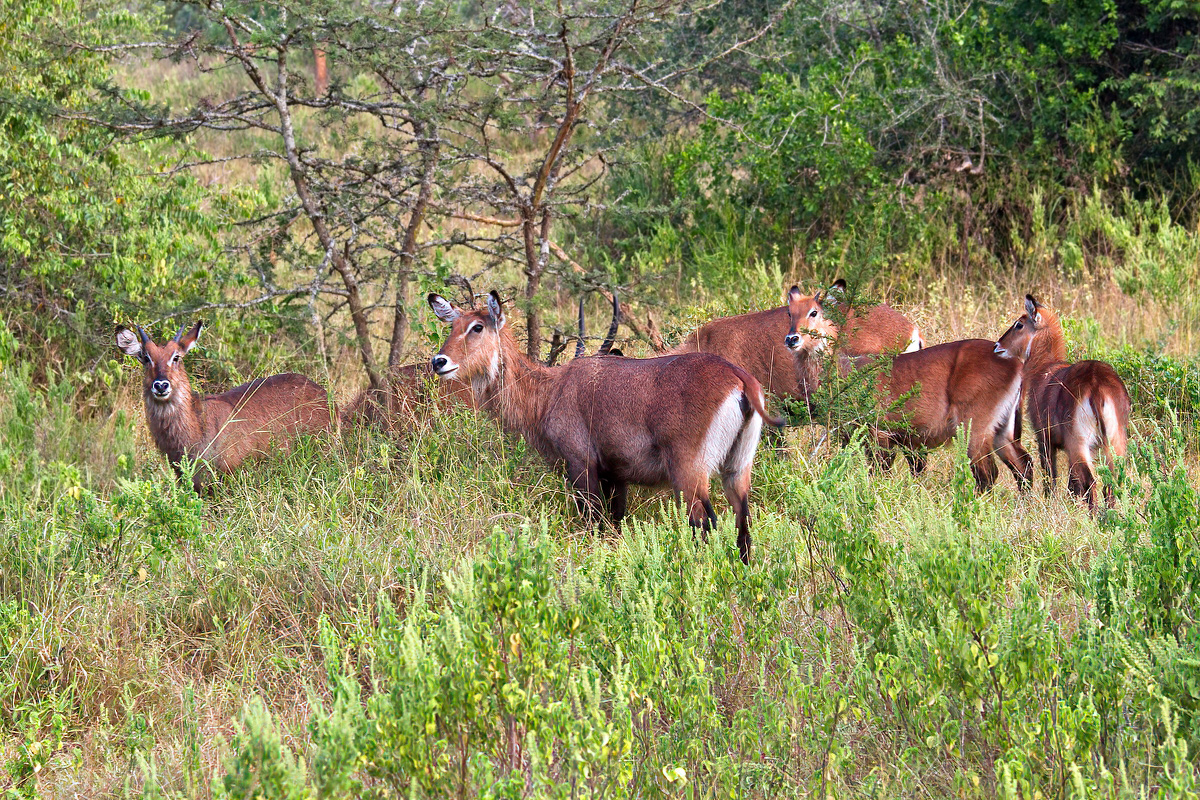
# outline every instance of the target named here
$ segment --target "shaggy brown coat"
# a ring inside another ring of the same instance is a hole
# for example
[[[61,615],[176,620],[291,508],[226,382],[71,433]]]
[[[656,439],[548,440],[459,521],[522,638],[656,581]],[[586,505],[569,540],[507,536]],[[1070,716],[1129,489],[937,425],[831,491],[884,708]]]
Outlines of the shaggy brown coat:
[[[300,434],[328,430],[334,418],[325,389],[301,374],[285,373],[257,379],[220,394],[203,396],[193,391],[182,358],[194,346],[203,326],[199,321],[185,336],[182,331],[164,345],[157,345],[138,327],[137,334],[123,327],[116,328],[116,342],[119,349],[142,362],[144,369],[143,391],[147,423],[156,445],[178,472],[184,456],[198,462],[193,477],[193,488],[199,493],[220,474],[231,472],[247,459],[260,457],[274,449],[288,449],[291,439]]]
[[[713,471],[721,474],[725,494],[736,514],[739,554],[747,562],[750,554],[749,513],[750,472],[763,420],[777,425],[783,422],[766,416],[762,386],[748,371],[710,354],[689,353],[642,360],[608,356],[579,358],[559,367],[545,367],[526,358],[507,326],[498,294],[490,293],[487,310],[459,309],[437,294],[428,296],[432,309],[451,328],[445,343],[430,363],[437,374],[471,384],[478,405],[500,420],[505,429],[522,434],[531,447],[553,464],[564,466],[582,512],[590,518],[607,508],[618,528],[626,510],[628,484],[669,485],[685,499],[690,523],[707,531],[716,520],[709,498],[709,481]]]

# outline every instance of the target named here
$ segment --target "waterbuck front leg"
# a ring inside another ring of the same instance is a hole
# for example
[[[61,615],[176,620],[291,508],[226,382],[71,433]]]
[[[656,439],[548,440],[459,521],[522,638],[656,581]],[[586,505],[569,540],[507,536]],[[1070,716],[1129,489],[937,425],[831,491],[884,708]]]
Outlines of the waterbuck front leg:
[[[609,510],[610,516],[615,530],[619,533],[622,521],[627,509],[627,501],[628,487],[626,483],[608,478],[601,478],[601,485]]]
[[[589,526],[594,525],[604,517],[604,499],[601,494],[602,490],[601,482],[597,465],[582,461],[567,461],[567,478],[575,490],[575,498],[577,507]]]

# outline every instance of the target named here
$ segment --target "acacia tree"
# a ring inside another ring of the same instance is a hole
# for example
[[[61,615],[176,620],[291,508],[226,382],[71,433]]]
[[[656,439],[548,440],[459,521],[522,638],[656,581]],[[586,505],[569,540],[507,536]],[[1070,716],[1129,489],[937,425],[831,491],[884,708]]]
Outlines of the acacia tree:
[[[706,52],[696,49],[687,63],[663,45],[673,28],[689,25],[691,14],[679,0],[614,0],[566,2],[562,0],[514,0],[494,8],[464,45],[464,57],[478,96],[451,121],[465,156],[482,165],[459,189],[466,206],[449,213],[493,226],[495,235],[474,245],[499,260],[509,260],[520,266],[525,279],[523,290],[528,328],[527,355],[539,357],[541,317],[538,295],[547,272],[564,267],[576,273],[585,271],[553,240],[555,222],[592,207],[612,154],[643,133],[620,114],[637,102],[681,105],[698,110],[680,89],[687,77],[763,35],[791,5],[781,2],[774,14],[740,40],[725,38],[721,50]],[[633,314],[624,315],[627,322],[635,325]]]
[[[297,262],[312,265],[312,278],[281,287],[263,270],[259,271],[267,296],[305,294],[324,299],[325,317],[344,307],[353,326],[353,338],[373,389],[385,382],[371,332],[377,309],[392,312],[391,334],[387,342],[387,365],[396,365],[404,352],[409,282],[427,245],[421,234],[434,194],[452,195],[452,183],[442,180],[454,149],[439,132],[439,120],[462,87],[443,10],[405,6],[377,12],[373,7],[317,0],[298,4],[197,0],[193,17],[208,23],[179,42],[134,42],[121,47],[149,51],[159,58],[190,59],[201,72],[236,70],[241,79],[227,97],[199,98],[192,107],[179,111],[132,103],[128,92],[114,91],[106,108],[90,118],[132,136],[176,135],[201,130],[221,135],[221,157],[199,157],[179,164],[181,169],[246,158],[277,167],[292,189],[281,201],[241,224],[248,242],[267,242],[273,258],[291,242]],[[307,68],[314,52],[336,67],[322,87]]]
[[[466,15],[448,5],[340,3],[334,1],[184,0],[206,24],[179,42],[135,42],[122,46],[147,51],[159,58],[188,59],[201,71],[234,70],[241,78],[227,96],[202,98],[181,112],[132,102],[130,92],[113,91],[110,105],[92,118],[131,136],[157,136],[204,131],[221,136],[222,160],[253,159],[275,166],[290,186],[285,198],[244,224],[249,242],[267,242],[272,258],[291,244],[294,264],[309,265],[312,277],[277,287],[267,266],[259,270],[266,296],[303,294],[322,299],[324,316],[345,308],[359,354],[374,389],[385,383],[372,333],[380,309],[391,312],[387,365],[396,366],[404,351],[409,283],[431,248],[470,249],[486,254],[488,267],[512,263],[522,271],[530,357],[538,358],[541,341],[540,294],[544,277],[552,269],[583,271],[552,238],[555,222],[589,207],[612,151],[633,135],[612,99],[644,91],[682,100],[675,88],[689,73],[673,58],[660,58],[658,41],[684,8],[680,0],[507,0]],[[328,88],[311,78],[314,52],[326,59]],[[200,157],[180,165],[185,168],[212,162]]]

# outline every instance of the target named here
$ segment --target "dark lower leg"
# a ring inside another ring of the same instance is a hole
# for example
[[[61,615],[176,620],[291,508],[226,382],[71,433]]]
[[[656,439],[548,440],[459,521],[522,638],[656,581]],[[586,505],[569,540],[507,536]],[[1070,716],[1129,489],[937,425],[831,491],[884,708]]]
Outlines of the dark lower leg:
[[[751,545],[751,539],[749,527],[749,506],[748,499],[750,487],[750,471],[748,467],[742,475],[723,476],[723,489],[730,506],[734,510],[738,534],[737,541],[740,556],[743,564],[749,564]]]
[[[615,529],[619,532],[622,521],[627,509],[627,484],[620,482],[613,482],[608,485],[606,492],[610,514]]]
[[[999,456],[1012,473],[1020,491],[1027,491],[1032,487],[1033,467],[1032,458],[1019,442],[1014,439],[1009,439],[1002,443],[999,449]]]
[[[590,525],[603,518],[604,510],[604,500],[601,495],[602,487],[596,468],[591,465],[569,464],[567,469],[568,477],[575,490],[575,499],[579,512]]]
[[[1071,457],[1069,467],[1068,488],[1071,493],[1086,500],[1089,508],[1093,513],[1096,509],[1095,490],[1095,477],[1084,460]]]

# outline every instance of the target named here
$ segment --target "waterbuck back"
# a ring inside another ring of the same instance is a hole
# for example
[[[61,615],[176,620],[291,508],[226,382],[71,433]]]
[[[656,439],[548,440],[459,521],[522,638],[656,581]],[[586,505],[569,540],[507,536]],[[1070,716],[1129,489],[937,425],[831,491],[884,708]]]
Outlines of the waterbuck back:
[[[511,334],[499,296],[492,292],[486,310],[459,309],[438,295],[429,295],[429,303],[440,319],[452,325],[446,341],[430,362],[437,375],[470,383],[478,405],[500,420],[506,429],[517,432],[550,463],[564,466],[582,512],[590,518],[607,509],[618,527],[625,512],[628,484],[669,485],[685,499],[690,523],[707,531],[716,520],[709,496],[709,482],[713,473],[720,473],[726,496],[736,513],[740,556],[748,562],[750,550],[749,517],[750,471],[764,419],[776,425],[783,421],[766,417],[762,387],[751,373],[715,355],[684,353],[643,360],[608,356],[578,358],[560,367],[547,367],[527,359]]]
[[[1046,491],[1051,492],[1057,481],[1058,453],[1065,450],[1068,462],[1068,488],[1072,493],[1084,498],[1093,512],[1097,508],[1095,455],[1099,450],[1110,469],[1115,467],[1114,456],[1126,455],[1131,402],[1126,386],[1111,365],[1103,361],[1087,360],[1071,364],[1066,361],[1066,343],[1059,317],[1053,310],[1038,303],[1032,295],[1026,295],[1025,313],[1014,322],[998,342],[997,347],[1024,357],[1024,378],[1028,412],[1038,442],[1039,460],[1047,476]],[[1111,485],[1104,488],[1106,502],[1111,506],[1115,499]]]
[[[177,471],[184,457],[197,462],[192,484],[199,493],[219,474],[233,472],[245,459],[259,457],[273,450],[286,449],[297,434],[329,430],[333,418],[325,389],[301,374],[285,373],[257,379],[220,394],[202,396],[193,390],[182,359],[194,347],[203,327],[199,321],[185,336],[181,328],[174,338],[163,345],[156,345],[139,326],[136,333],[122,326],[116,329],[116,345],[125,353],[138,359],[144,367],[143,392],[147,423],[156,445]]]

